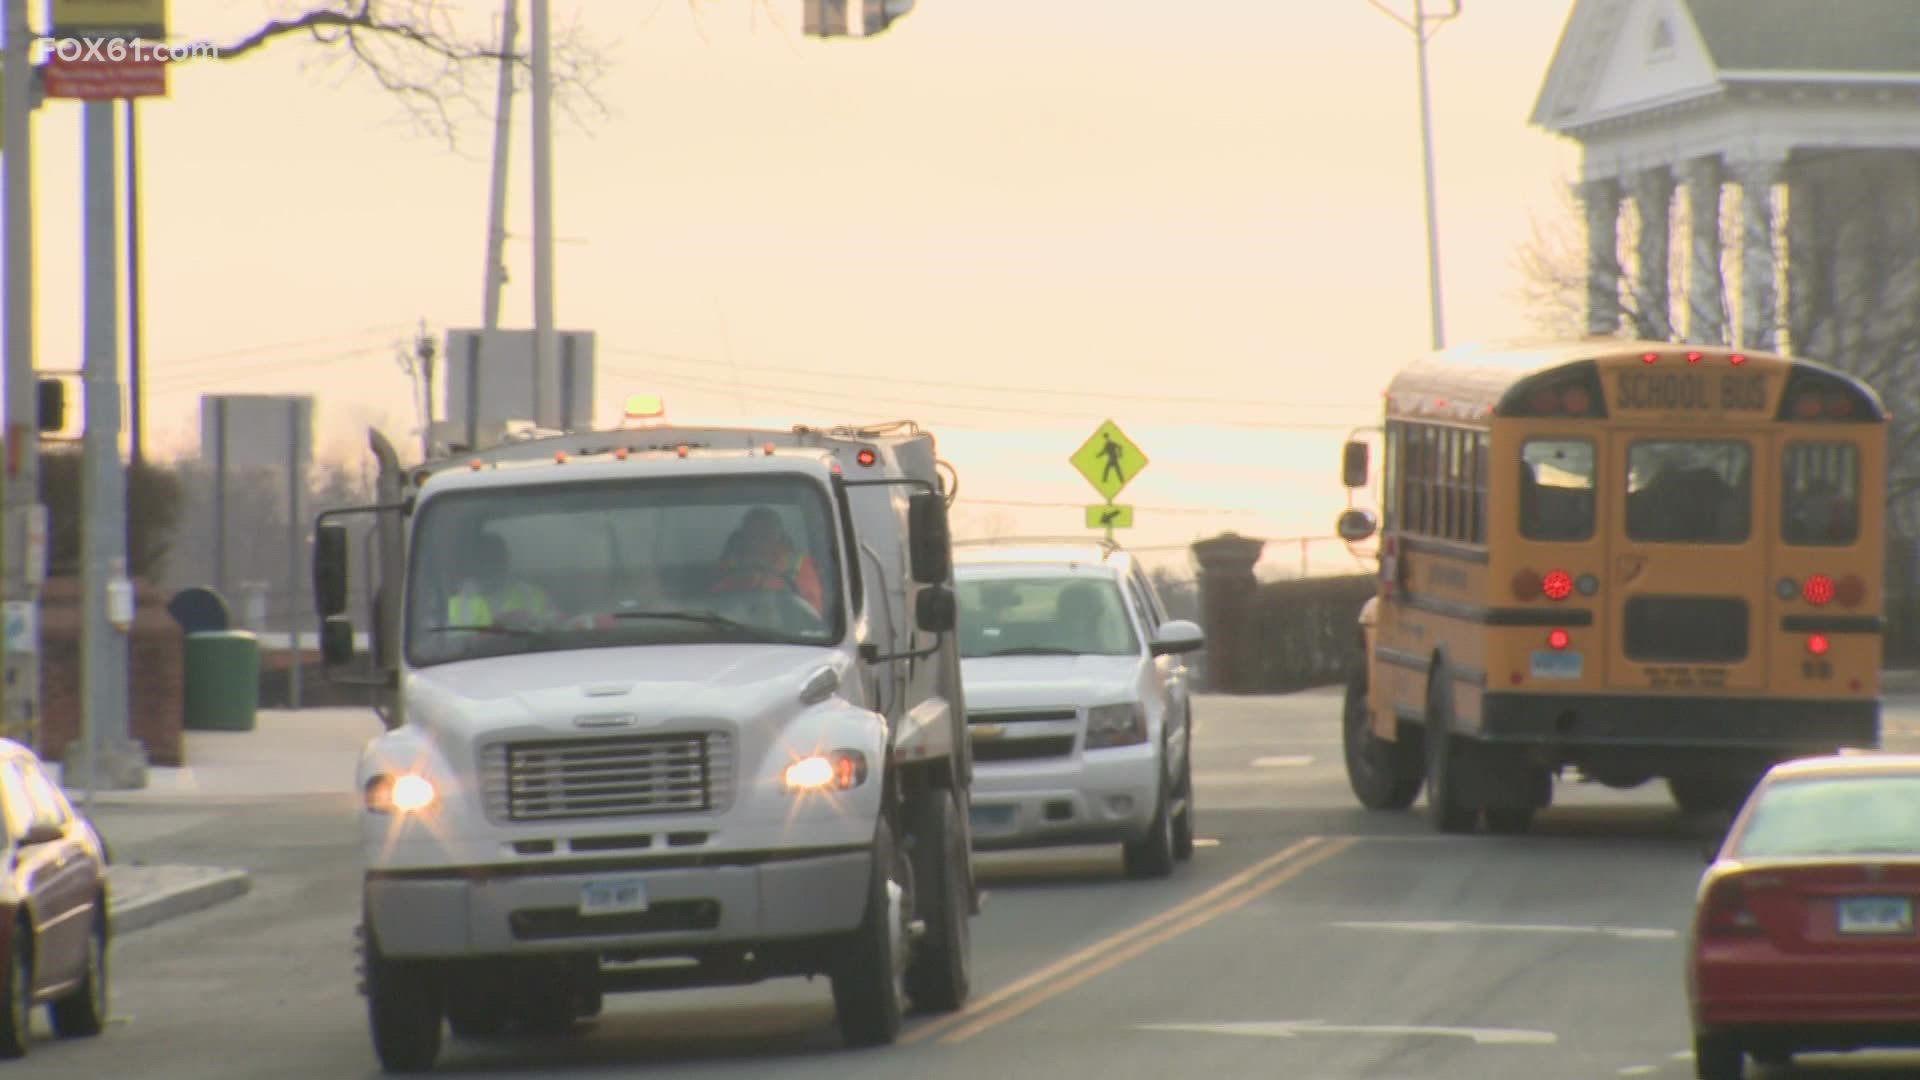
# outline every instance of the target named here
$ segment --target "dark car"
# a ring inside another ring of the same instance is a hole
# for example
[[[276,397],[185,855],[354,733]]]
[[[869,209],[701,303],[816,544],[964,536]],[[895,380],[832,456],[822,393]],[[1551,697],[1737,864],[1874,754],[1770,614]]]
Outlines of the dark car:
[[[0,915],[6,916],[0,938],[7,963],[0,1020],[0,1057],[21,1057],[28,1051],[31,1013],[34,1006],[48,1004],[54,1034],[64,1038],[98,1035],[107,1019],[107,948],[109,944],[107,854],[99,834],[74,808],[29,747],[0,738],[0,806],[6,823],[6,874],[0,878]]]

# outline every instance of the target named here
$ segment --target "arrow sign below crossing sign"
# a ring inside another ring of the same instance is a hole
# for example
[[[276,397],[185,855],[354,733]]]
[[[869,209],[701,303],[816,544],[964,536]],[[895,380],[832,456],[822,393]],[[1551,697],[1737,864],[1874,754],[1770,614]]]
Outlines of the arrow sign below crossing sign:
[[[1149,463],[1146,455],[1109,419],[1102,423],[1088,439],[1068,460],[1109,503]]]
[[[1133,507],[1129,505],[1119,505],[1109,503],[1089,505],[1086,509],[1086,528],[1133,528],[1134,520]]]

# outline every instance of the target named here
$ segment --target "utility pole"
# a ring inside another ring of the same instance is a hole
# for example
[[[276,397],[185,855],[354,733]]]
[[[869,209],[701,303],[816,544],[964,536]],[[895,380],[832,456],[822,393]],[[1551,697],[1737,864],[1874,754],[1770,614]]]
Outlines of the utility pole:
[[[483,298],[483,327],[488,330],[499,329],[501,295],[505,280],[505,221],[514,73],[513,52],[517,35],[517,0],[504,0],[500,42],[500,64],[489,207],[485,282]]]
[[[116,185],[115,102],[110,100],[85,100],[82,105],[84,219],[83,227],[84,281],[83,381],[85,386],[85,429],[83,434],[82,529],[83,596],[81,690],[82,745],[77,758],[84,763],[86,802],[90,805],[95,788],[145,788],[145,753],[129,738],[129,633],[133,617],[132,590],[126,574],[127,529],[124,467],[120,455],[120,407]]]
[[[1411,31],[1415,38],[1423,160],[1428,263],[1431,347],[1436,351],[1445,348],[1445,341],[1437,221],[1433,147],[1427,53],[1427,45],[1442,24],[1460,16],[1462,0],[1452,0],[1446,13],[1428,15],[1424,0],[1414,0],[1413,17],[1409,20],[1386,6],[1381,0],[1370,0],[1374,6]]]
[[[128,380],[130,461],[137,468],[144,464],[142,357],[141,283],[139,212],[139,161],[137,147],[137,98],[125,98],[126,206],[127,238]]]
[[[0,78],[4,79],[3,123],[0,129],[0,207],[4,212],[0,248],[4,248],[5,446],[4,522],[5,630],[4,714],[0,734],[39,747],[40,666],[39,661],[39,586],[44,573],[44,554],[29,537],[45,535],[38,454],[37,382],[34,343],[32,141],[31,120],[35,94],[27,0],[3,0],[4,49],[0,51]]]
[[[558,340],[554,320],[554,298],[551,50],[549,0],[530,0],[532,65],[531,112],[533,171],[532,180],[533,198],[535,373],[533,384],[534,424],[544,426],[544,379],[557,370]]]
[[[415,388],[418,395],[417,404],[422,425],[421,432],[422,462],[434,458],[432,433],[435,419],[434,386],[436,347],[428,333],[426,321],[422,319],[413,344],[413,352],[400,351],[396,359],[402,371],[415,381]]]

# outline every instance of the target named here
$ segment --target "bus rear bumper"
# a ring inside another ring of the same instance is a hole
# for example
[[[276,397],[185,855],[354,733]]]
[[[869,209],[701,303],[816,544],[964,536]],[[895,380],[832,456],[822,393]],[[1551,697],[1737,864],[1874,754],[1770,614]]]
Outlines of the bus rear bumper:
[[[1877,748],[1881,745],[1880,704],[1877,700],[1718,698],[1611,694],[1559,695],[1490,692],[1484,695],[1480,739],[1497,743],[1567,747],[1726,748],[1822,753],[1845,747]]]

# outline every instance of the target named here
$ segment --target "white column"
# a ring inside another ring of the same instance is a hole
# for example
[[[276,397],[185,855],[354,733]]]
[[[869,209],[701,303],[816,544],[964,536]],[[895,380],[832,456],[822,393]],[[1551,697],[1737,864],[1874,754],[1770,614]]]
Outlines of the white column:
[[[1740,347],[1767,351],[1775,347],[1778,312],[1775,283],[1776,261],[1773,233],[1773,212],[1774,190],[1783,175],[1783,159],[1765,158],[1740,163],[1733,167],[1742,189],[1742,301]]]
[[[1618,217],[1620,205],[1620,184],[1616,178],[1589,179],[1578,186],[1578,195],[1585,208],[1588,245],[1587,268],[1587,329],[1589,334],[1612,335],[1618,330],[1620,319],[1618,240]]]
[[[1672,337],[1670,273],[1671,269],[1671,208],[1675,185],[1671,170],[1665,166],[1637,173],[1633,179],[1633,196],[1639,223],[1636,247],[1637,280],[1633,313],[1636,333],[1643,339],[1665,341]]]
[[[1723,179],[1721,162],[1717,156],[1704,156],[1689,161],[1685,167],[1685,180],[1689,202],[1689,240],[1687,341],[1698,344],[1719,345],[1726,342],[1726,315],[1721,224]]]

